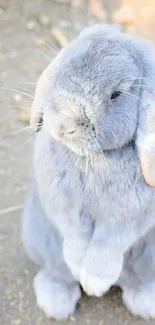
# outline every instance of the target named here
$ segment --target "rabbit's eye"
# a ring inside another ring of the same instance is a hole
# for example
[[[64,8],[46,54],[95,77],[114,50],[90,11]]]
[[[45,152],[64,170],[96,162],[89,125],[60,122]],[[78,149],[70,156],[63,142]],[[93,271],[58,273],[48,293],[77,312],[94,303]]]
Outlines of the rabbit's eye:
[[[114,100],[118,98],[121,94],[121,92],[120,91],[116,91],[112,93],[110,100]]]

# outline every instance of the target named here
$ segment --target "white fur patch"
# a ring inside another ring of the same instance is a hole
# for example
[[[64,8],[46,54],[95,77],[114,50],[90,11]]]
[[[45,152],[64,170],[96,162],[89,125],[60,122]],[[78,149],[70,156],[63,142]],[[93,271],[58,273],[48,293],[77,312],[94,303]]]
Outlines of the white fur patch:
[[[99,278],[101,277],[94,276],[90,274],[84,269],[81,272],[81,284],[84,290],[88,295],[93,296],[99,297],[101,296],[110,289],[111,283],[111,279],[104,281],[104,279]]]

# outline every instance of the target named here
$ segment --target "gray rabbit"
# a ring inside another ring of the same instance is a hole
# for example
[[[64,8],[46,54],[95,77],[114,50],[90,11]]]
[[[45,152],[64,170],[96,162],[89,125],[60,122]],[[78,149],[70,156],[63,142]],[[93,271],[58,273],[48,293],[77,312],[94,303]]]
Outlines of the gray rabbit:
[[[146,41],[128,36],[104,25],[97,25],[83,31],[71,44],[60,52],[56,58],[47,68],[39,79],[34,102],[32,106],[32,126],[38,129],[34,149],[33,171],[31,188],[25,208],[22,224],[22,235],[25,248],[30,258],[39,265],[41,269],[34,279],[34,288],[38,304],[49,318],[65,319],[72,314],[81,295],[79,283],[88,295],[101,296],[115,283],[123,289],[123,301],[133,314],[146,318],[155,317],[155,177],[153,166],[155,161],[155,61],[151,45]]]

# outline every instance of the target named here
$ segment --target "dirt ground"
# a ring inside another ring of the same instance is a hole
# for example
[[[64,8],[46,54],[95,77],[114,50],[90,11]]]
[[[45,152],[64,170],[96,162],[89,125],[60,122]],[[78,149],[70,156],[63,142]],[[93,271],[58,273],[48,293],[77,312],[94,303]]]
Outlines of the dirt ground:
[[[27,258],[22,246],[20,238],[20,218],[23,204],[25,199],[29,184],[29,176],[31,168],[32,145],[33,139],[27,124],[19,121],[20,111],[21,107],[26,107],[27,109],[31,106],[36,80],[48,63],[48,58],[53,58],[59,46],[52,37],[51,28],[57,26],[62,28],[69,41],[84,27],[94,23],[94,19],[88,16],[86,8],[80,12],[64,5],[58,5],[50,0],[0,0],[0,102],[0,218],[1,262],[1,281],[0,285],[1,289],[1,302],[0,323],[3,325],[41,325],[60,324],[54,321],[45,319],[44,315],[37,307],[32,287],[32,281],[36,268]],[[76,313],[66,324],[111,325],[134,325],[155,324],[155,321],[144,321],[138,318],[133,318],[121,303],[121,292],[114,288],[104,298],[100,299],[91,298],[84,295],[78,306]],[[109,13],[114,9],[116,2],[106,1],[106,5]],[[50,44],[51,48],[45,44]]]

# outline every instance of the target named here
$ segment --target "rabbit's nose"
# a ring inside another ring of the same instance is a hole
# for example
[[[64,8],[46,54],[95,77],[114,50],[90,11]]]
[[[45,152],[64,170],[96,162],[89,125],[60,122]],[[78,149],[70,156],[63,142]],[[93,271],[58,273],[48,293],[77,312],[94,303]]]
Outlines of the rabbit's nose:
[[[58,140],[60,140],[66,136],[70,136],[74,134],[76,130],[75,131],[75,126],[74,128],[71,126],[66,127],[62,125],[60,125],[58,126],[52,130],[54,132],[52,132],[54,137]]]
[[[53,121],[53,123],[51,131],[53,135],[56,139],[62,141],[60,140],[66,137],[71,137],[76,131],[76,127],[77,125],[75,120],[70,118],[63,118],[65,117],[60,115],[58,116]]]

